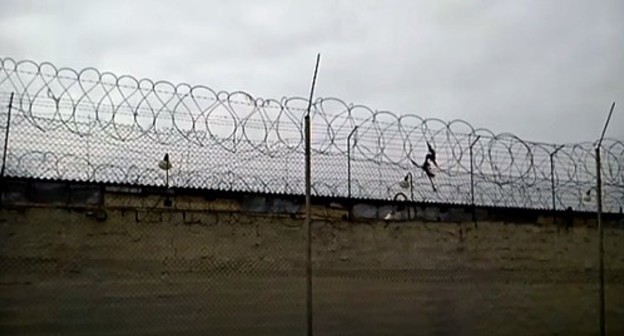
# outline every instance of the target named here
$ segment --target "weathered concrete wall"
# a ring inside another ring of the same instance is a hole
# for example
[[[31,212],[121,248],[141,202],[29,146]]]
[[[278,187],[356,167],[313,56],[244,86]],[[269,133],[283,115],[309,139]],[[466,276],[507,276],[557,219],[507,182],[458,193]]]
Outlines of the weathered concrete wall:
[[[128,333],[265,334],[303,334],[305,330],[305,230],[295,208],[269,202],[283,210],[283,215],[243,212],[251,207],[267,210],[254,201],[217,199],[210,201],[196,197],[175,196],[173,208],[162,207],[163,197],[108,192],[92,205],[74,206],[12,201],[0,213],[0,332],[11,334],[61,333],[66,334]],[[344,210],[318,206],[314,209],[313,242],[315,329],[320,335],[352,333],[357,334],[596,334],[598,326],[597,232],[591,220],[578,219],[569,230],[541,218],[533,222],[455,221],[343,221]],[[624,334],[624,229],[612,221],[605,230],[605,261],[607,285],[607,323],[610,334]]]

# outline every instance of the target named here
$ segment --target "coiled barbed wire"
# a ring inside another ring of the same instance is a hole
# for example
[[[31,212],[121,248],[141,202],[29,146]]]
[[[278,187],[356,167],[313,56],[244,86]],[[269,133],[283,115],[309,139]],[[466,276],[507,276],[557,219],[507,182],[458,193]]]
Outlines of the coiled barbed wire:
[[[182,187],[293,194],[303,194],[303,121],[308,99],[297,97],[274,99],[257,98],[245,92],[216,91],[206,86],[139,79],[126,75],[119,76],[92,68],[77,70],[56,67],[52,64],[0,58],[0,120],[7,121],[8,97],[14,93],[6,167],[7,176],[156,185],[162,185],[163,173],[155,165],[165,152],[170,154],[174,165],[171,175],[171,186]],[[518,207],[547,209],[554,208],[592,209],[594,204],[584,200],[595,184],[594,143],[556,145],[525,141],[511,134],[495,134],[487,129],[475,128],[463,120],[450,121],[374,110],[366,106],[348,104],[337,98],[319,98],[312,103],[313,193],[322,196],[346,196],[349,182],[355,198],[390,199],[402,190],[398,183],[408,172],[412,172],[414,200],[446,203],[471,204],[473,196],[477,205]],[[604,208],[615,213],[624,205],[624,142],[613,139],[603,141]],[[441,169],[436,175],[437,192],[433,191],[424,173],[410,163],[410,158],[421,162],[427,150],[426,141],[435,148]],[[349,158],[346,139],[356,126]],[[346,170],[348,158],[352,166],[352,180],[348,182]]]

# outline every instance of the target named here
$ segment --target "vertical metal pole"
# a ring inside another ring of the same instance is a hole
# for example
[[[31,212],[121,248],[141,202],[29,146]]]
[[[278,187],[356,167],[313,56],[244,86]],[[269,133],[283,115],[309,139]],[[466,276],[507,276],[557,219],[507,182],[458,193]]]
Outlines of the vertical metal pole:
[[[190,150],[191,142],[189,141],[187,142],[186,151],[187,151],[186,156],[186,168],[188,173],[190,173],[192,170],[190,160]]]
[[[555,190],[554,171],[554,163],[553,156],[551,153],[550,158],[551,178],[551,192],[552,206],[553,216],[556,210]]]
[[[556,206],[556,198],[554,174],[554,157],[558,151],[564,147],[562,144],[561,146],[557,147],[554,152],[550,153],[550,157],[551,179],[551,192],[552,204],[553,218],[555,218]]]
[[[476,222],[475,210],[474,189],[474,185],[473,168],[474,170],[473,163],[473,149],[472,144],[469,149],[470,157],[470,173],[471,193],[471,204],[472,220]]]
[[[12,105],[14,96],[14,92],[12,92],[10,96],[9,104],[8,107],[7,124],[6,128],[4,145],[2,161],[2,166],[0,170],[0,177],[4,177],[6,161],[6,158],[8,150],[9,132],[10,128],[10,124]]]
[[[172,206],[172,202],[170,198],[169,181],[169,171],[172,167],[171,163],[170,162],[170,158],[168,153],[166,153],[164,157],[165,165],[166,178],[165,185],[165,194],[164,207],[168,207]]]
[[[313,336],[313,312],[312,289],[312,238],[311,215],[311,139],[310,118],[310,114],[320,59],[320,52],[317,56],[307,111],[305,118],[305,189],[306,193],[305,198],[305,225],[307,232],[306,274],[307,284],[306,289],[307,325],[307,336]]]
[[[90,144],[89,140],[92,133],[90,131],[89,134],[85,135],[86,154],[87,168],[87,180],[91,182],[90,167],[91,169],[90,154]],[[87,120],[89,127],[92,127],[92,123],[91,118],[92,117],[88,116]]]
[[[13,91],[10,96],[9,104],[8,106],[7,121],[4,144],[2,160],[2,165],[0,169],[0,207],[2,207],[3,201],[3,197],[5,186],[4,176],[6,163],[6,158],[8,150],[9,133],[10,127],[10,123],[12,106],[14,95]]]
[[[597,222],[599,234],[599,295],[600,313],[599,317],[600,321],[600,335],[604,336],[606,332],[605,329],[605,304],[604,281],[604,260],[603,237],[603,230],[601,217],[602,207],[602,192],[601,169],[600,146],[596,148],[596,158],[597,180],[597,184],[596,188],[597,192]]]
[[[350,135],[347,139],[347,175],[348,189],[347,198],[351,200],[351,143],[350,139],[351,141]]]
[[[469,148],[470,158],[470,172],[471,194],[471,201],[472,219],[476,226],[476,209],[475,204],[474,183],[474,173],[473,152],[473,148],[476,143],[480,138],[480,134],[473,142],[472,141]]]
[[[358,128],[358,126],[355,126],[348,136],[347,139],[347,168],[348,190],[348,196],[349,203],[351,200],[352,193],[351,184],[351,137],[354,135]],[[350,203],[349,205],[348,218],[350,221],[352,218],[352,207]]]
[[[410,183],[410,192],[411,202],[414,202],[414,194],[413,179],[413,175],[410,171],[409,175]]]
[[[599,296],[600,312],[599,316],[600,330],[600,335],[603,336],[606,334],[605,306],[604,271],[604,249],[603,238],[604,236],[602,222],[602,192],[601,169],[601,160],[600,155],[601,146],[615,106],[615,102],[613,102],[608,116],[604,126],[597,146],[595,150],[596,160],[596,170],[597,168],[596,176],[597,208],[597,223],[599,234]]]
[[[407,174],[409,175],[410,191],[410,202],[412,203],[410,207],[408,207],[408,219],[411,220],[412,218],[411,213],[412,215],[412,211],[414,199],[413,177],[413,174],[410,172]]]
[[[285,165],[286,171],[284,183],[285,183],[284,189],[284,193],[287,194],[288,194],[289,190],[289,184],[288,180],[289,176],[289,167],[290,151],[288,147],[288,145],[286,145],[285,148],[286,152],[285,157],[286,157],[285,161]]]

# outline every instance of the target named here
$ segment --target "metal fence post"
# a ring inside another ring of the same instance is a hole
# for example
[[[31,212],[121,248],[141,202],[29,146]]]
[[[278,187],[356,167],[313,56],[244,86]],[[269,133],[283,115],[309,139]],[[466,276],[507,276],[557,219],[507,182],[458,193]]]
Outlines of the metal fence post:
[[[351,132],[349,134],[347,138],[347,163],[348,195],[348,201],[351,202],[352,191],[351,186],[351,139],[353,135],[357,132],[358,126],[355,126]],[[348,219],[351,220],[352,218],[352,206],[353,205],[349,204]],[[356,140],[357,142],[357,137]]]
[[[605,324],[606,326],[605,313],[605,299],[604,276],[604,245],[603,240],[604,238],[602,220],[602,191],[601,168],[601,159],[600,155],[601,146],[615,106],[615,102],[613,102],[605,124],[603,128],[601,136],[595,149],[596,167],[596,181],[597,203],[597,222],[599,238],[599,306],[600,304],[599,311],[600,335],[603,336],[606,334]]]
[[[307,322],[306,326],[308,336],[313,336],[313,324],[312,279],[312,239],[311,216],[311,136],[310,113],[320,59],[320,52],[317,56],[316,62],[307,110],[305,117],[305,200],[305,226],[307,231],[306,248],[306,300]]]
[[[9,134],[11,114],[13,100],[14,96],[14,92],[12,92],[10,96],[8,108],[7,119],[7,123],[6,128],[4,145],[2,159],[2,165],[0,169],[0,209],[3,205],[3,196],[5,188],[5,183],[4,176],[6,164],[6,158],[8,150],[8,146]]]
[[[604,261],[603,230],[601,217],[602,207],[602,192],[601,169],[600,144],[595,148],[596,158],[596,165],[597,175],[596,179],[597,187],[596,185],[597,197],[597,223],[599,234],[599,300],[600,308],[599,313],[600,323],[600,335],[605,335],[605,304],[604,281]]]
[[[411,213],[412,215],[412,209],[414,205],[414,192],[413,179],[413,175],[411,172],[407,172],[409,173],[405,177],[409,179],[410,201],[411,203],[407,210],[408,210],[408,219],[411,220],[412,218]]]
[[[476,143],[477,143],[481,136],[479,134],[475,140],[471,142],[469,149],[470,159],[470,173],[471,195],[471,205],[472,219],[475,225],[477,225],[476,214],[475,198],[474,189],[474,171],[473,148]]]
[[[90,138],[92,133],[90,134],[85,135],[86,158],[87,165],[86,170],[87,168],[87,180],[90,181],[92,180],[92,177],[90,173],[91,164],[90,145]],[[87,122],[90,128],[91,126],[92,128],[92,121],[90,116],[87,117]]]
[[[556,209],[556,196],[554,172],[554,157],[558,151],[562,149],[565,145],[559,145],[553,152],[549,154],[550,161],[551,175],[551,194],[552,202],[553,220],[556,221],[556,215],[555,217]]]
[[[12,92],[10,96],[8,108],[7,118],[7,122],[5,136],[5,137],[2,160],[2,166],[0,170],[0,177],[4,177],[6,162],[6,158],[8,150],[9,133],[10,127],[11,113],[13,100],[14,96],[14,92]]]

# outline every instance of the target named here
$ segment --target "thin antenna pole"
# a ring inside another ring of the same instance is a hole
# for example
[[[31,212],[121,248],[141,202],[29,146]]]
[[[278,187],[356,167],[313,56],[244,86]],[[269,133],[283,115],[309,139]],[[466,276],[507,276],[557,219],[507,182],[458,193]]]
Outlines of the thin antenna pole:
[[[320,60],[320,52],[317,56],[307,110],[305,117],[305,193],[305,226],[307,230],[307,235],[306,272],[307,288],[306,296],[307,318],[307,336],[313,336],[313,319],[312,284],[312,239],[311,216],[311,138],[310,115],[316,81]]]
[[[12,92],[10,96],[9,104],[8,107],[7,124],[6,128],[4,145],[2,161],[2,166],[0,170],[0,177],[4,177],[6,161],[6,158],[8,150],[9,133],[10,127],[11,113],[13,100],[14,96],[14,92]]]

